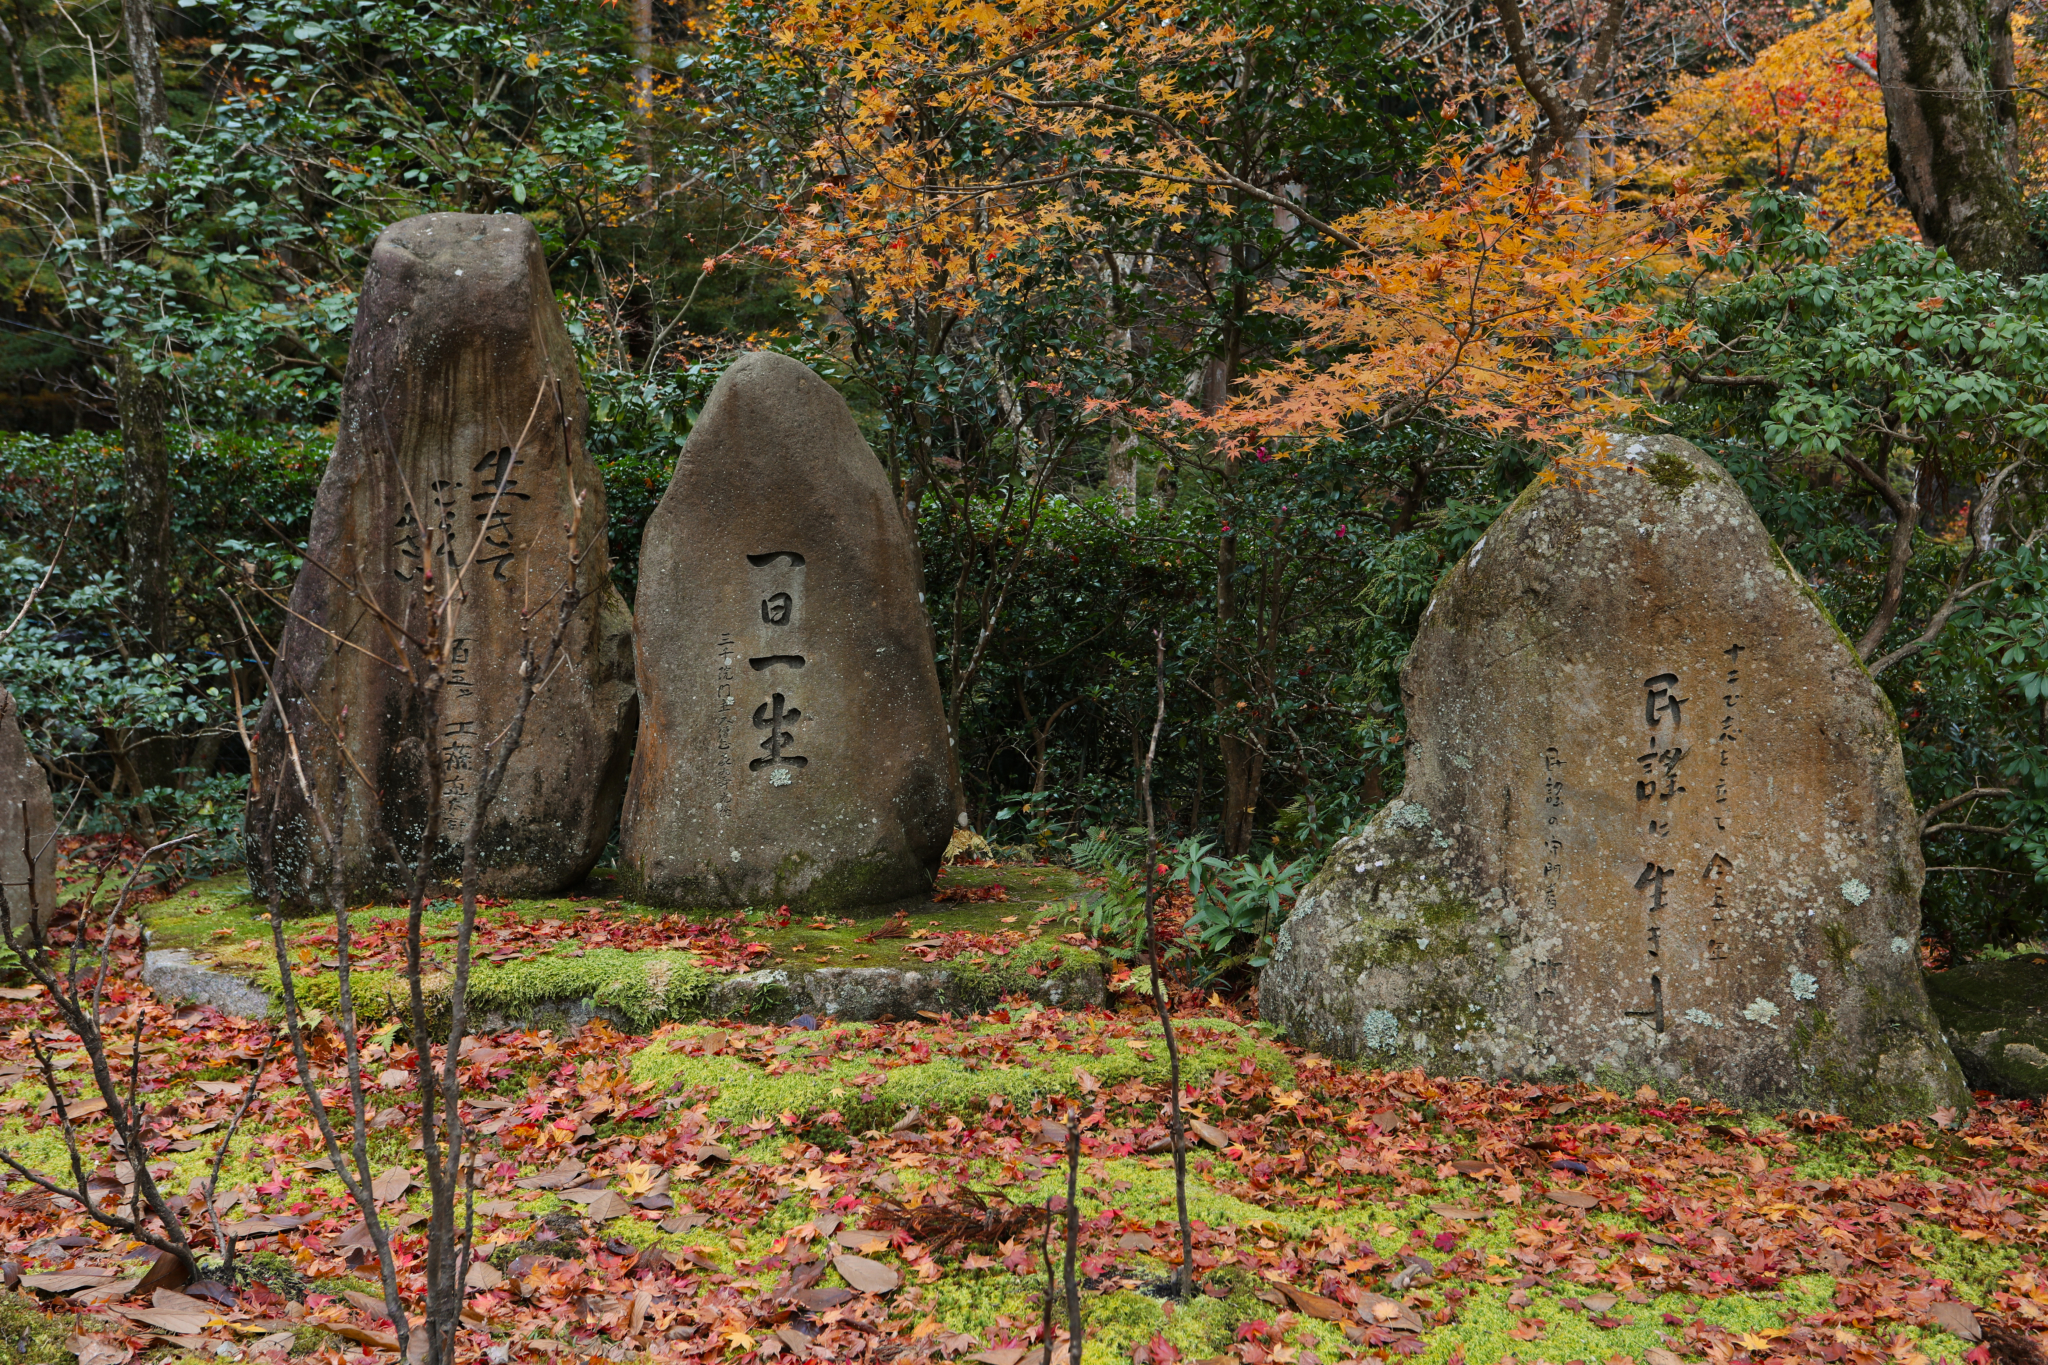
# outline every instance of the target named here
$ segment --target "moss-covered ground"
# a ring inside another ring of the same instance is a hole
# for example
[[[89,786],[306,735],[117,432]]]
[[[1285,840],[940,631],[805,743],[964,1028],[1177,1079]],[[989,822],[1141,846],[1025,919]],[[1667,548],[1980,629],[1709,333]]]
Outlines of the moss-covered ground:
[[[1988,1102],[1972,1111],[1864,1131],[1824,1116],[1751,1113],[1579,1086],[1529,1086],[1333,1066],[1213,1001],[1181,1002],[1175,1034],[1192,1134],[1186,1191],[1200,1293],[1191,1302],[1161,1297],[1179,1256],[1173,1157],[1166,1137],[1166,1039],[1143,1012],[1051,1011],[1017,998],[975,1016],[810,1027],[659,1021],[645,1037],[612,1029],[513,1030],[470,1040],[462,1064],[466,1120],[484,1154],[478,1172],[477,1255],[505,1279],[470,1296],[479,1355],[488,1344],[508,1359],[956,1358],[1032,1347],[1043,1303],[1044,1211],[1064,1198],[1068,1128],[1079,1128],[1077,1265],[1089,1361],[1962,1361],[1971,1344],[1951,1331],[1966,1306],[2020,1334],[2048,1330],[2048,1134],[2030,1105]],[[225,1225],[260,1216],[297,1221],[273,1232],[246,1224],[262,1269],[200,1332],[167,1335],[108,1290],[103,1305],[49,1289],[0,1303],[0,1335],[27,1324],[26,1361],[52,1360],[74,1334],[165,1358],[220,1360],[220,1348],[271,1357],[375,1354],[379,1321],[346,1294],[376,1293],[374,1268],[350,1249],[357,1218],[264,1022],[175,1007],[148,994],[132,935],[116,937],[108,1020],[124,1039],[140,1038],[151,1164],[161,1188],[197,1201],[230,1122],[252,1083],[249,1117],[227,1147],[218,1187]],[[44,1029],[67,1101],[92,1098],[79,1049],[38,999],[0,998],[0,1147],[25,1166],[60,1178],[70,1166],[30,1051],[31,1029]],[[68,1271],[132,1275],[125,1239],[15,1181],[0,1190],[0,1256],[30,1276]],[[393,1023],[365,1024],[366,1141],[372,1172],[404,1168],[416,1182],[383,1205],[386,1217],[426,1211],[409,1042]],[[194,887],[151,912],[157,942],[239,950],[261,925],[229,881]],[[871,928],[761,923],[759,940],[777,955],[903,949]],[[680,950],[584,947],[552,939],[536,960],[677,956],[668,990],[690,990]],[[933,913],[1027,933],[1042,911],[1018,900]],[[340,1103],[339,1042],[331,1018],[314,1032],[312,1060],[330,1103]],[[526,921],[570,926],[590,922],[575,900],[506,907]],[[84,1117],[85,1166],[116,1182],[102,1117]],[[423,1236],[403,1231],[401,1283],[421,1287]],[[192,1218],[201,1259],[213,1260],[210,1218]],[[322,951],[310,924],[292,926],[295,947]],[[631,907],[607,907],[604,922],[638,922]]]
[[[946,969],[993,977],[1019,990],[1047,971],[1099,965],[1100,957],[1073,937],[1081,880],[1068,870],[1043,865],[948,867],[940,892],[1002,893],[1001,901],[898,902],[871,916],[795,917],[775,908],[728,911],[672,911],[641,906],[615,896],[603,880],[585,886],[585,894],[481,906],[470,997],[473,1010],[517,1018],[583,1000],[635,1030],[711,1012],[708,994],[716,977],[765,968],[797,973],[832,967]],[[267,913],[239,873],[194,883],[143,910],[151,947],[190,950],[204,965],[257,983],[276,996],[279,976]],[[353,908],[348,919],[354,942],[352,988],[361,1011],[377,1019],[399,1016],[409,998],[402,967],[403,906]],[[338,952],[333,921],[322,916],[285,922],[296,990],[307,1003],[326,1010],[338,1005]],[[431,904],[423,918],[426,993],[437,1009],[445,1006],[460,907],[447,900]]]

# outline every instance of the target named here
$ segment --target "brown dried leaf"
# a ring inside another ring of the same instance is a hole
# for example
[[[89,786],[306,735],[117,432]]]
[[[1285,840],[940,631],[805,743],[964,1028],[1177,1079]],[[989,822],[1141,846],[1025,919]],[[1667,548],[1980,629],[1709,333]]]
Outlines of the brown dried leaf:
[[[372,1185],[372,1193],[379,1204],[392,1202],[403,1196],[414,1184],[412,1173],[403,1167],[393,1167],[376,1178]]]
[[[165,1251],[159,1253],[150,1268],[144,1275],[136,1287],[137,1292],[149,1294],[160,1288],[171,1289],[182,1289],[190,1277],[185,1264],[176,1254]]]
[[[881,1294],[892,1292],[901,1285],[901,1276],[895,1269],[883,1263],[859,1255],[841,1254],[832,1258],[833,1266],[850,1286],[864,1293]]]
[[[1934,1324],[1951,1333],[1966,1340],[1977,1341],[1983,1338],[1983,1330],[1969,1304],[1952,1301],[1945,1301],[1932,1304],[1928,1313]]]
[[[1486,1211],[1444,1203],[1434,1203],[1429,1206],[1438,1216],[1448,1220],[1483,1220],[1490,1216]]]
[[[128,1318],[172,1335],[183,1336],[195,1335],[204,1331],[214,1317],[212,1310],[202,1308],[189,1310],[154,1308],[146,1309],[133,1309],[117,1308],[113,1310]]]
[[[353,1324],[317,1324],[325,1327],[330,1331],[345,1338],[376,1349],[387,1350],[397,1350],[398,1342],[396,1335]]]
[[[584,1204],[585,1217],[594,1222],[602,1222],[622,1216],[630,1212],[630,1207],[618,1194],[608,1188],[598,1188],[593,1190],[574,1190],[562,1192],[562,1198]]]
[[[1342,1321],[1349,1315],[1340,1303],[1322,1295],[1306,1291],[1281,1281],[1273,1281],[1274,1286],[1291,1304],[1299,1312],[1311,1317],[1327,1321]]]
[[[70,1337],[65,1346],[78,1357],[78,1365],[124,1365],[134,1354],[133,1350],[124,1344],[93,1336],[78,1334]]]
[[[50,1294],[67,1294],[77,1290],[100,1286],[114,1281],[117,1277],[110,1272],[96,1271],[69,1271],[22,1274],[19,1283],[24,1287]]]

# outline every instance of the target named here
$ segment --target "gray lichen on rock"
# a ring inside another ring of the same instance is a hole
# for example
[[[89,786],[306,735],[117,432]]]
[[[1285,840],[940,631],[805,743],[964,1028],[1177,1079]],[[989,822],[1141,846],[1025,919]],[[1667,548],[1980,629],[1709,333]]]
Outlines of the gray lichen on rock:
[[[1635,1078],[1735,1100],[1844,1110],[1865,1119],[1927,1112],[1966,1093],[1920,984],[1916,960],[1890,945],[1917,942],[1922,861],[1892,715],[1832,620],[1785,563],[1738,487],[1711,459],[1677,439],[1624,437],[1565,466],[1518,498],[1438,585],[1402,676],[1410,745],[1403,793],[1332,854],[1285,926],[1261,987],[1261,1011],[1299,1043],[1381,1065],[1488,1074]]]

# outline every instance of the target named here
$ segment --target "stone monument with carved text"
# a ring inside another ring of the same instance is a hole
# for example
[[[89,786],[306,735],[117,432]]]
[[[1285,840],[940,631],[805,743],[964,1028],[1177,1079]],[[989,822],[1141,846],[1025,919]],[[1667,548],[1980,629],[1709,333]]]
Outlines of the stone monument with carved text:
[[[681,452],[671,485],[645,529],[636,607],[636,642],[642,699],[640,734],[621,828],[622,876],[637,896],[657,904],[706,907],[779,906],[814,912],[880,904],[929,891],[961,806],[911,533],[882,465],[862,438],[844,400],[806,366],[774,353],[750,353],[722,374]]]
[[[0,886],[4,886],[8,919],[18,934],[27,928],[31,913],[46,925],[57,905],[55,818],[46,772],[31,754],[20,726],[17,704],[10,692],[0,686]]]
[[[376,239],[358,307],[335,451],[322,480],[275,675],[286,706],[266,705],[255,734],[257,764],[246,828],[256,889],[268,892],[273,868],[286,903],[300,909],[324,899],[330,865],[304,786],[339,833],[343,893],[350,901],[402,892],[426,822],[430,747],[442,772],[434,874],[454,876],[461,837],[476,819],[483,889],[497,895],[548,895],[580,882],[605,849],[624,793],[635,717],[630,613],[609,579],[604,488],[585,447],[587,412],[573,345],[558,312],[539,235],[518,215],[431,214],[396,223]],[[544,669],[497,799],[478,809],[476,782],[517,709],[522,651],[547,659],[561,603],[573,589],[575,607],[559,652]],[[418,684],[434,606],[456,584],[461,601],[437,637],[446,657],[444,697],[430,709]]]
[[[1923,862],[1893,714],[1838,628],[1771,540],[1738,486],[1714,461],[1674,437],[1614,437],[1558,467],[1516,501],[1438,585],[1403,673],[1408,739],[1405,788],[1361,833],[1340,843],[1284,927],[1261,985],[1261,1012],[1297,1042],[1343,1056],[1440,1072],[1636,1080],[1754,1103],[1847,1111],[1863,1118],[1921,1114],[1968,1097],[1922,987],[1918,949]]]

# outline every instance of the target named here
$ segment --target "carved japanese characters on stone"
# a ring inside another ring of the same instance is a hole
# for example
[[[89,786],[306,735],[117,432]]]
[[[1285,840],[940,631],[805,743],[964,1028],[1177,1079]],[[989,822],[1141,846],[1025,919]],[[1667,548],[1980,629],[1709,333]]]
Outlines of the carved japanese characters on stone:
[[[807,368],[778,354],[754,353],[734,362],[717,384],[679,459],[672,484],[645,531],[636,608],[642,729],[621,830],[627,881],[652,903],[699,906],[782,905],[818,911],[883,903],[929,890],[960,805],[911,536],[884,473],[839,396]]]
[[[1921,987],[1917,948],[1923,863],[1894,720],[1882,696],[1724,470],[1689,445],[1669,438],[1617,438],[1608,457],[1535,487],[1506,512],[1438,587],[1402,677],[1410,742],[1405,790],[1363,832],[1340,845],[1287,922],[1261,988],[1261,1011],[1298,1041],[1347,1056],[1490,1074],[1635,1077],[1749,1101],[1882,1114],[1925,1113],[1964,1094]]]
[[[425,825],[427,750],[438,753],[442,782],[434,875],[452,876],[462,834],[477,819],[483,888],[496,894],[551,894],[581,881],[604,849],[624,793],[635,717],[629,612],[609,580],[603,487],[584,445],[587,414],[572,344],[557,311],[537,233],[517,215],[432,214],[389,227],[375,243],[359,306],[335,452],[323,479],[276,675],[286,707],[267,706],[256,731],[257,775],[247,818],[253,878],[267,892],[273,873],[286,903],[301,909],[324,898],[330,864],[297,775],[301,765],[321,809],[339,821],[343,893],[351,900],[401,891]],[[522,642],[544,655],[552,637],[556,601],[572,587],[579,601],[557,660],[539,685],[498,797],[479,810],[477,785],[516,708]],[[392,626],[423,636],[432,595],[460,579],[461,598],[446,639],[443,697],[431,714],[420,689],[423,659]]]

